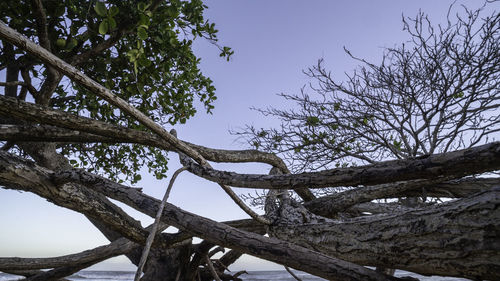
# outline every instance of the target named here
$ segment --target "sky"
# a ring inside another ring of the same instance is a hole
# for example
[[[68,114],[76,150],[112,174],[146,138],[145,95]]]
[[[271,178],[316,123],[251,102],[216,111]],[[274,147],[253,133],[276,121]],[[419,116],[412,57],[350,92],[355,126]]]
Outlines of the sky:
[[[213,114],[207,115],[201,107],[198,114],[184,125],[176,126],[179,138],[194,143],[214,148],[235,149],[249,148],[229,132],[249,124],[259,127],[277,126],[279,122],[260,115],[249,107],[264,108],[270,106],[281,108],[294,107],[276,95],[280,93],[298,93],[304,84],[311,82],[302,72],[323,57],[333,76],[341,80],[358,65],[343,52],[344,45],[353,54],[373,62],[380,62],[384,47],[391,47],[410,39],[402,29],[401,15],[414,17],[421,8],[435,23],[444,23],[449,5],[454,1],[444,0],[422,0],[418,1],[402,0],[337,0],[296,1],[292,0],[211,0],[205,2],[209,7],[205,14],[207,19],[215,23],[218,30],[221,45],[230,46],[235,52],[229,62],[219,58],[217,48],[205,42],[195,43],[195,52],[201,59],[201,70],[214,81],[217,97]],[[32,194],[0,189],[0,256],[45,257],[75,253],[110,243],[80,214],[54,205]],[[168,202],[195,213],[219,221],[247,218],[246,214],[241,211],[218,186],[184,172],[177,179]],[[144,171],[142,181],[137,184],[148,194],[161,199],[169,179],[158,181]],[[253,270],[282,269],[276,265],[253,258],[245,256],[230,268]],[[215,168],[246,173],[268,173],[270,167],[260,164],[214,164]],[[94,266],[95,270],[135,270],[134,266],[124,257],[118,257]],[[145,227],[153,220],[125,206],[125,210],[141,221]],[[483,1],[458,1],[455,5],[465,4],[470,8],[478,7]],[[176,155],[171,154],[170,174],[179,167]],[[251,190],[237,189],[238,194],[252,193]],[[489,6],[498,10],[500,5],[495,3]]]

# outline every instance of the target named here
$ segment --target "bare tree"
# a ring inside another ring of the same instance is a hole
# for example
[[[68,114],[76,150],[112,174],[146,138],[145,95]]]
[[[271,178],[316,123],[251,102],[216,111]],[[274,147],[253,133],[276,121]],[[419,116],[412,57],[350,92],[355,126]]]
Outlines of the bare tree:
[[[304,73],[313,80],[309,87],[304,87],[299,95],[281,94],[284,98],[297,102],[297,109],[285,110],[272,108],[260,110],[263,114],[279,118],[282,122],[281,128],[263,129],[248,127],[242,134],[252,145],[266,151],[280,153],[292,163],[295,171],[347,165],[354,163],[372,163],[388,159],[405,159],[470,147],[493,140],[500,130],[500,116],[497,111],[500,106],[500,15],[497,11],[491,15],[483,15],[482,9],[470,10],[464,7],[464,11],[451,18],[445,26],[433,26],[427,16],[421,12],[413,19],[403,17],[403,25],[410,37],[409,41],[397,47],[386,49],[381,64],[375,64],[354,56],[346,49],[347,54],[362,64],[360,68],[348,76],[345,82],[338,82],[325,67],[322,59]]]

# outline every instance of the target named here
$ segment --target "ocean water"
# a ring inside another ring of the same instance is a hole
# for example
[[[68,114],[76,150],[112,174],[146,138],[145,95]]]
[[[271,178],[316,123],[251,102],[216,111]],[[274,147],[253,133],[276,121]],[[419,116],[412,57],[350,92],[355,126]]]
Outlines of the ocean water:
[[[81,271],[67,279],[74,281],[111,281],[115,280],[126,281],[133,281],[135,272],[129,271]],[[277,280],[284,281],[296,281],[288,272],[284,271],[250,271],[246,274],[240,276],[241,279],[247,281]],[[410,276],[418,278],[422,281],[464,281],[469,279],[430,276],[422,276],[402,271],[397,271],[395,276]],[[294,271],[296,275],[304,281],[325,280],[321,278],[315,277],[303,272]],[[2,273],[0,273],[0,281],[12,281],[21,279],[19,276]]]

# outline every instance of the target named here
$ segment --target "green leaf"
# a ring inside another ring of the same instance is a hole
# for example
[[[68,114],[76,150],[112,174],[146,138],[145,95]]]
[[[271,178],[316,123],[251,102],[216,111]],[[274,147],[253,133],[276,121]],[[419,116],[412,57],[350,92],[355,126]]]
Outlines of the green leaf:
[[[320,121],[318,117],[312,116],[311,117],[307,117],[306,121],[306,125],[312,126],[316,126],[318,125]]]
[[[118,7],[113,5],[113,6],[110,7],[109,12],[109,16],[113,17],[117,15],[119,13],[119,9]]]
[[[99,16],[105,17],[107,13],[107,9],[104,4],[103,2],[99,2],[99,1],[95,3],[94,9]]]
[[[78,43],[78,42],[75,38],[71,38],[67,43],[66,45],[66,49],[68,50],[72,50]]]
[[[254,140],[253,145],[257,150],[259,148],[260,144],[256,141],[255,142]]]
[[[136,73],[137,75],[138,71],[138,66],[137,61],[135,61],[133,62],[134,66],[134,73]]]
[[[148,67],[149,66],[152,64],[150,60],[144,57],[140,57],[138,61],[139,65]]]
[[[141,175],[139,174],[135,174],[133,180],[135,182],[136,182],[142,179]]]
[[[138,10],[142,12],[143,12],[147,9],[148,5],[145,5],[147,4],[143,2],[139,2],[137,6]]]
[[[104,35],[108,32],[109,26],[109,24],[107,19],[105,19],[100,23],[99,28],[99,33],[103,35]]]
[[[61,38],[60,38],[56,40],[56,43],[57,47],[62,48],[64,48],[66,44],[66,40]]]
[[[111,17],[108,17],[109,27],[109,31],[111,31],[116,28],[117,25],[115,19]]]
[[[335,103],[334,106],[334,110],[336,111],[340,109],[340,103]]]
[[[137,30],[137,34],[140,39],[145,40],[148,38],[148,34],[146,30],[144,28],[140,27],[138,27]]]
[[[138,22],[139,26],[146,25],[144,26],[148,26],[150,23],[150,18],[144,14],[140,14],[139,16],[139,20]]]

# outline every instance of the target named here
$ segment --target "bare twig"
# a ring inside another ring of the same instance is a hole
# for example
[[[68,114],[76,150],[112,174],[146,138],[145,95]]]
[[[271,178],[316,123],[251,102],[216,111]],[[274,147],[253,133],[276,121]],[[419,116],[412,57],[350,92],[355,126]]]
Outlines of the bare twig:
[[[187,169],[183,167],[174,172],[170,181],[167,189],[161,202],[157,212],[156,216],[145,245],[142,254],[136,273],[134,279],[135,281],[139,280],[143,270],[145,264],[152,244],[160,223],[162,214],[163,211],[169,196],[170,192],[177,177],[181,173]]]
[[[299,278],[289,267],[286,266],[284,267],[289,274],[296,280],[298,281],[302,281],[303,280]]]
[[[207,254],[205,257],[205,260],[210,271],[212,275],[216,281],[221,281],[221,280],[217,273],[209,256]]]

